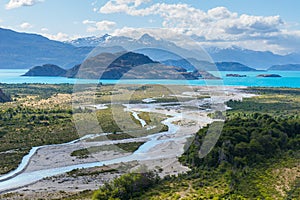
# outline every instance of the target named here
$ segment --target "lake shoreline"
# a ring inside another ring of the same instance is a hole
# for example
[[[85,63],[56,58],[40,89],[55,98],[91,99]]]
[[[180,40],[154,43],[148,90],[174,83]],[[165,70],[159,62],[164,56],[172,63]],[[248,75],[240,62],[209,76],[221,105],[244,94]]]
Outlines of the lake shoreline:
[[[282,78],[269,78],[255,77],[263,72],[261,71],[210,71],[214,76],[222,78],[221,80],[200,79],[198,80],[145,80],[141,79],[125,80],[101,80],[77,79],[61,77],[28,77],[20,76],[26,72],[26,70],[8,70],[0,69],[0,77],[1,83],[14,84],[31,83],[52,84],[62,84],[66,83],[73,84],[96,84],[100,83],[107,84],[128,84],[132,83],[137,84],[150,84],[173,85],[182,85],[205,86],[235,86],[258,87],[281,87],[300,88],[300,71],[264,71],[264,73],[279,74]],[[239,74],[246,75],[246,77],[226,77],[226,74]]]

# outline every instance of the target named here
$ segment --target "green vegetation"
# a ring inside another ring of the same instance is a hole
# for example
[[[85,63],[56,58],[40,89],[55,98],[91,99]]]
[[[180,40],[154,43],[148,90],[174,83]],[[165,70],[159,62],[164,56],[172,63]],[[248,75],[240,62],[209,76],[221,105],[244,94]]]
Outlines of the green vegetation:
[[[246,91],[261,95],[241,101],[230,101],[227,105],[233,109],[226,112],[227,117],[222,134],[215,146],[206,157],[200,159],[198,154],[208,127],[199,131],[193,141],[179,160],[192,169],[190,172],[176,176],[169,176],[160,181],[154,173],[135,173],[127,174],[106,184],[94,193],[93,199],[171,199],[300,199],[299,181],[300,173],[300,114],[300,90],[284,88],[251,88]],[[32,84],[18,84],[14,85],[0,84],[0,88],[12,98],[13,102],[8,102],[0,105],[0,166],[0,175],[16,168],[25,154],[34,146],[63,143],[79,138],[72,121],[71,96],[73,86],[68,84],[56,85]],[[148,127],[156,127],[148,131],[141,127],[139,122],[133,119],[131,113],[124,111],[124,107],[120,105],[112,105],[107,109],[95,111],[88,109],[78,109],[74,115],[81,119],[82,126],[95,115],[102,130],[95,126],[95,133],[107,132],[112,133],[105,136],[100,136],[88,141],[118,140],[144,136],[161,131],[166,131],[167,127],[161,124],[165,116],[143,112],[138,114],[140,118],[146,121]],[[128,97],[128,92],[132,91],[131,102],[140,103],[145,98],[162,98],[158,101],[175,101],[174,97],[169,96],[172,92],[163,87],[149,86],[144,86],[140,88],[133,86],[119,86],[120,88],[110,86],[101,86],[97,94],[96,103],[110,102],[110,97],[121,103],[126,101]],[[111,144],[100,147],[93,147],[76,151],[71,154],[77,157],[86,157],[92,152],[107,151],[112,150]],[[119,148],[127,152],[134,152],[143,142],[118,144]],[[70,195],[68,199],[88,199],[92,192],[85,191],[80,194]],[[216,118],[222,118],[223,113],[215,113],[210,116]],[[96,174],[108,172],[115,173],[108,170],[93,172]],[[75,176],[87,175],[72,171]],[[174,91],[182,92],[181,88],[174,87]]]
[[[124,111],[124,106],[116,104],[115,105],[111,105],[108,109],[98,110],[96,113],[100,127],[104,133],[115,133],[109,135],[96,138],[93,140],[102,140],[106,138],[112,140],[128,139],[129,138],[140,137],[160,132],[168,131],[168,126],[162,124],[161,121],[166,118],[162,115],[154,113],[142,113],[138,115],[146,121],[147,125],[155,128],[148,130],[141,126],[140,122],[136,120],[132,120],[135,119],[130,112]]]
[[[142,112],[138,114],[139,117],[145,121],[147,125],[150,125],[152,121],[151,119],[151,115],[149,113],[145,112]]]
[[[78,138],[76,131],[71,119],[72,113],[71,107],[67,103],[69,98],[68,94],[57,95],[57,93],[68,90],[69,85],[38,85],[24,84],[8,85],[1,85],[8,94],[9,93],[15,101],[3,104],[0,104],[0,152],[1,156],[0,165],[0,174],[6,173],[16,168],[24,155],[26,155],[33,146],[38,146],[50,144],[55,144],[67,142]],[[45,98],[53,94],[55,94],[51,98]],[[34,96],[34,94],[41,94],[41,96]]]
[[[99,170],[95,170],[91,171],[93,172],[82,169],[75,169],[69,172],[67,172],[68,175],[73,177],[84,176],[92,176],[101,174],[106,173],[113,173],[118,172],[118,170],[113,168],[109,168],[103,169],[105,167],[103,167]]]
[[[191,90],[191,88],[184,86],[168,85],[168,87],[161,85],[148,85],[144,86],[136,85],[106,85],[98,87],[96,93],[97,97],[96,102],[100,104],[103,103],[117,102],[120,103],[144,103],[143,100],[147,98],[153,98],[157,101],[155,103],[171,102],[184,101],[191,100],[191,98],[187,98],[171,96],[169,95],[179,94]]]
[[[300,120],[277,121],[273,118],[265,114],[259,114],[255,113],[252,115],[246,115],[242,119],[238,117],[232,118],[226,121],[222,134],[216,145],[206,157],[199,159],[199,153],[200,147],[206,134],[206,128],[199,131],[193,143],[185,154],[179,160],[192,168],[194,173],[202,173],[202,171],[218,171],[223,173],[218,174],[226,179],[226,183],[229,187],[227,191],[223,192],[219,197],[225,198],[242,197],[248,199],[254,199],[258,198],[262,199],[269,198],[279,197],[280,193],[270,186],[273,180],[273,176],[267,174],[267,170],[273,170],[276,165],[282,157],[291,158],[291,166],[295,165],[299,155],[300,145],[300,134]],[[268,180],[271,183],[267,184]]]
[[[72,152],[71,155],[71,156],[75,156],[78,158],[87,158],[89,155],[94,154],[105,151],[117,151],[122,153],[126,153],[130,152],[131,153],[137,150],[140,146],[144,144],[144,142],[132,142],[130,143],[121,143],[113,145],[95,146],[78,150]]]
[[[0,174],[4,174],[16,168],[22,160],[23,156],[27,154],[32,147],[53,144],[58,144],[67,142],[80,138],[73,123],[73,117],[80,120],[75,121],[79,128],[90,130],[89,134],[105,132],[114,133],[107,136],[101,136],[92,140],[98,141],[105,140],[118,140],[144,136],[162,131],[166,131],[169,128],[161,123],[165,116],[150,113],[141,115],[151,117],[151,123],[148,119],[148,125],[155,128],[147,130],[135,122],[131,120],[131,113],[124,111],[124,107],[120,105],[113,105],[104,110],[99,110],[95,112],[89,109],[75,109],[74,114],[72,108],[72,99],[73,85],[69,84],[59,84],[55,85],[43,84],[0,84],[1,89],[12,98],[13,102],[0,103],[0,154],[2,159],[0,161]],[[133,100],[141,102],[146,97],[153,97],[152,95],[162,96],[171,93],[162,87],[151,86],[139,89],[139,86],[121,86],[115,89],[113,85],[100,85],[98,90],[96,101],[102,102],[109,101],[114,98],[121,102],[126,100],[129,90],[134,92]],[[98,124],[92,129],[88,122],[96,119]],[[100,125],[102,130],[98,130]]]
[[[296,180],[292,188],[288,193],[287,199],[296,199],[300,197],[300,178],[298,177],[296,177]]]
[[[208,128],[201,129],[197,134],[195,138],[195,142],[191,145],[186,153],[181,157],[180,161],[191,167],[196,167],[207,168],[218,167],[221,165],[229,165],[232,167],[242,169],[246,167],[251,167],[256,164],[264,162],[268,159],[280,156],[285,152],[290,150],[295,151],[300,150],[300,135],[296,133],[300,133],[300,121],[296,119],[282,120],[276,120],[272,117],[266,114],[262,115],[262,114],[255,113],[253,114],[248,114],[242,118],[238,115],[235,117],[231,117],[227,120],[223,129],[222,134],[217,143],[210,153],[205,158],[199,159],[199,151],[204,139],[207,139],[206,135]]]
[[[121,143],[115,145],[124,151],[127,152],[132,152],[136,151],[139,147],[143,145],[146,142],[134,142],[130,143]]]
[[[234,170],[229,167],[203,169],[201,168],[195,168],[190,172],[176,176],[167,177],[141,195],[141,197],[136,199],[162,200],[185,199],[183,200],[214,199],[273,199],[288,199],[287,195],[294,198],[289,198],[295,200],[299,199],[299,193],[294,192],[298,189],[296,184],[294,183],[297,176],[299,176],[299,157],[290,157],[288,158],[276,159],[267,161],[263,164],[241,170]]]
[[[40,98],[45,99],[49,98],[55,94],[61,93],[66,94],[71,94],[73,91],[73,85],[71,84],[57,84],[53,85],[45,84],[26,84],[28,83],[20,84],[6,84],[0,83],[0,88],[6,89],[5,90],[5,92],[11,96],[13,98],[18,98],[21,96],[25,97],[28,95],[33,96],[37,96]]]
[[[281,120],[289,118],[300,118],[300,99],[299,97],[300,93],[300,89],[291,89],[281,88],[283,89],[275,88],[251,88],[246,90],[260,95],[252,98],[245,99],[241,102],[237,101],[230,101],[226,104],[234,109],[230,112],[231,114],[229,117],[235,116],[233,111],[238,114],[242,116],[248,113],[255,113],[253,112],[264,114],[272,115],[275,119],[279,118],[283,118]]]
[[[90,198],[93,194],[94,192],[90,190],[85,190],[78,193],[74,194],[65,194],[67,195],[62,198],[62,199],[67,200],[88,200],[92,199]]]
[[[130,173],[123,175],[109,183],[107,183],[94,193],[93,198],[95,200],[127,200],[135,198],[140,198],[142,193],[144,192],[159,181],[159,177],[152,172],[147,172],[143,173]]]
[[[252,98],[246,99],[241,102],[237,101],[229,101],[227,105],[233,109],[227,112],[227,118],[221,135],[217,143],[207,156],[203,158],[199,158],[199,151],[207,131],[208,127],[200,130],[187,150],[179,159],[184,164],[190,167],[192,170],[185,174],[181,174],[177,176],[168,176],[161,180],[153,186],[137,196],[130,197],[129,199],[165,200],[182,199],[180,200],[202,199],[300,199],[299,185],[300,169],[300,118],[299,113],[300,89],[286,89],[251,88],[250,91],[262,95]],[[107,200],[110,197],[116,198],[112,195],[107,196]],[[101,191],[104,192],[102,187],[95,195]]]

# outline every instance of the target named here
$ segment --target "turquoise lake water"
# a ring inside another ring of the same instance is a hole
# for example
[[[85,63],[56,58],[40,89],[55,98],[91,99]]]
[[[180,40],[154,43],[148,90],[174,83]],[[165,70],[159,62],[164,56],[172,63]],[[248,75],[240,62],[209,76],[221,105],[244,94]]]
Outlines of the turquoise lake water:
[[[216,75],[222,77],[222,80],[157,80],[117,80],[85,80],[73,79],[61,77],[26,77],[20,76],[28,70],[22,70],[0,69],[0,83],[43,83],[52,84],[69,83],[73,84],[80,83],[96,83],[101,82],[104,84],[116,84],[114,83],[123,84],[181,84],[221,86],[223,85],[230,86],[250,86],[273,87],[287,87],[300,88],[300,71],[286,71],[248,72],[227,71],[219,72],[210,72]],[[259,74],[278,74],[282,76],[281,78],[263,78],[255,77]],[[247,75],[247,77],[226,77],[226,74],[236,74]]]

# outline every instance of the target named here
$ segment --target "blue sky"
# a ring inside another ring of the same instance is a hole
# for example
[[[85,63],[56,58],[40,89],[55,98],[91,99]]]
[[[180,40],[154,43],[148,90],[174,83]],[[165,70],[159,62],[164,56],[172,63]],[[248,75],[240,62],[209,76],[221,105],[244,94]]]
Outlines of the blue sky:
[[[194,38],[203,45],[223,46],[226,47],[234,45],[257,50],[269,50],[278,53],[288,53],[297,51],[300,46],[300,0],[294,0],[190,0],[184,1],[170,0],[166,1],[148,0],[1,0],[0,13],[0,27],[9,28],[14,30],[41,34],[52,39],[60,40],[64,40],[93,35],[99,36],[108,33],[113,34],[134,35],[134,31],[138,30],[143,33],[143,28],[154,27],[171,29],[180,34],[185,34]]]

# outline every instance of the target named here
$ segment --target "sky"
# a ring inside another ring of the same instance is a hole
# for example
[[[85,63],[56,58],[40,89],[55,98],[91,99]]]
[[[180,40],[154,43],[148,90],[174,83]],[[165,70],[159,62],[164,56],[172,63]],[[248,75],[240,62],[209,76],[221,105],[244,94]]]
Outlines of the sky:
[[[153,0],[0,0],[0,27],[12,29],[17,31],[40,34],[51,39],[63,41],[89,36],[100,36],[106,33],[114,35],[124,35],[132,37],[137,37],[151,28],[156,28],[161,31],[161,35],[167,35],[175,38],[177,34],[185,35],[192,38],[201,45],[224,47],[237,46],[254,50],[269,51],[280,54],[300,52],[300,0],[294,0],[188,0],[184,1],[172,0],[163,1]]]

